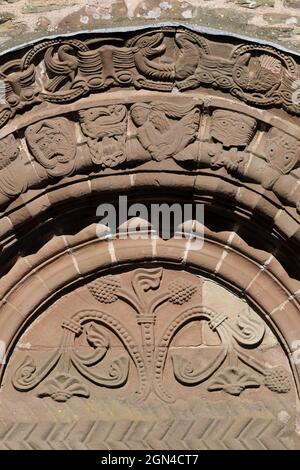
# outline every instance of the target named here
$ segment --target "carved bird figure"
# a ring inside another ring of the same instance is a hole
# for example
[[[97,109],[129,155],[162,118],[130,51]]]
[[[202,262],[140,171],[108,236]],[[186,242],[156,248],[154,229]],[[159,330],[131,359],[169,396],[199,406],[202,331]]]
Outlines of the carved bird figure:
[[[196,70],[200,59],[200,50],[199,45],[195,39],[191,36],[184,33],[178,33],[175,38],[175,42],[179,48],[179,56],[175,63],[175,76],[177,80],[183,80],[192,76]]]
[[[57,58],[54,57],[54,49],[55,48],[51,47],[46,51],[44,59],[46,66],[47,70],[51,71],[55,75],[53,79],[49,81],[46,87],[48,91],[52,92],[56,91],[61,83],[67,78],[73,83],[78,67],[78,58],[73,55],[74,50],[72,46],[67,44],[63,44],[65,45],[60,46],[57,52]]]
[[[18,71],[13,73],[9,75],[5,78],[6,98],[7,102],[12,106],[22,105],[22,103],[34,99],[38,92],[37,88],[34,87],[35,75],[34,65],[32,64],[28,68],[23,71]]]
[[[126,107],[122,105],[112,106],[107,107],[98,107],[80,111],[80,121],[84,134],[89,137],[98,139],[102,139],[106,136],[112,136],[121,135],[125,132],[126,126]]]
[[[134,49],[134,59],[137,70],[149,79],[164,81],[171,81],[174,77],[175,71],[173,62],[164,61],[164,54],[166,50],[166,46],[163,41],[165,36],[161,33],[158,33],[153,35],[140,38],[135,45]],[[161,60],[153,60],[157,57]]]

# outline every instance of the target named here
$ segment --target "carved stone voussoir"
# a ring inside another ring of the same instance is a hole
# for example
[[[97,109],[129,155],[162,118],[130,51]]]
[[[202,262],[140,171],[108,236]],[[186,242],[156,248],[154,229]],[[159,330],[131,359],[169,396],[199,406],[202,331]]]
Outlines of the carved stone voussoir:
[[[125,149],[125,145],[127,129],[127,108],[123,105],[110,106],[93,108],[79,112],[80,122],[83,133],[87,138],[87,142],[92,162],[103,167],[114,167],[122,163],[126,158]]]
[[[272,167],[278,169],[281,173],[286,174],[300,165],[300,141],[297,139],[275,128],[271,128],[265,137],[265,157]]]
[[[64,118],[55,118],[43,121],[28,127],[25,133],[28,146],[36,159],[46,170],[49,176],[58,177],[70,174],[73,170],[76,151],[76,144],[74,130],[71,122]]]
[[[130,109],[130,115],[134,128],[133,135],[128,139],[127,152],[130,159],[141,159],[160,161],[171,157],[178,161],[196,161],[198,157],[198,145],[196,142],[200,119],[200,108],[192,103],[186,105],[175,103],[154,102],[152,103],[137,103],[132,105]]]

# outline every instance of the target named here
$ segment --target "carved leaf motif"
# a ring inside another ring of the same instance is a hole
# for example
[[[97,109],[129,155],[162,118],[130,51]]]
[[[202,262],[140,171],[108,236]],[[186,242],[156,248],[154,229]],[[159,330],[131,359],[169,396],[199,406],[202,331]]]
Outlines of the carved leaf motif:
[[[109,377],[110,377],[118,383],[123,383],[122,384],[127,380],[129,363],[129,359],[125,357],[121,357],[121,358],[115,360],[110,364],[109,371]]]
[[[140,286],[143,291],[153,290],[157,289],[160,285],[161,280],[163,272],[162,268],[156,268],[152,269],[138,269],[135,274],[133,282]]]
[[[35,374],[37,369],[36,365],[34,361],[30,356],[26,356],[25,360],[23,362],[20,366],[15,372],[13,382],[19,386],[26,386],[30,385],[33,380]]]
[[[61,402],[65,402],[73,396],[78,396],[88,398],[89,396],[89,392],[87,388],[83,385],[81,381],[77,378],[65,373],[62,373],[57,375],[53,378],[45,382],[42,389],[37,396],[42,398],[50,396],[54,401]]]
[[[26,356],[24,360],[21,364],[16,370],[12,379],[13,386],[18,390],[22,391],[26,391],[31,389],[37,386],[49,373],[56,365],[61,355],[61,353],[58,349],[53,355],[42,367],[38,368],[37,367],[34,361],[30,356]]]
[[[85,329],[87,340],[89,344],[96,348],[103,348],[107,349],[109,346],[109,341],[107,337],[102,333],[100,328],[94,323],[90,323]]]
[[[190,361],[183,357],[178,354],[174,354],[171,356],[173,364],[174,374],[177,380],[184,385],[196,385],[208,379],[220,366],[223,362],[226,357],[227,353],[227,348],[221,346],[221,349],[216,349],[216,355],[209,361],[200,369],[196,369]],[[201,354],[200,350],[198,354]]]
[[[72,359],[73,364],[80,373],[89,380],[98,385],[103,387],[114,388],[119,387],[125,384],[127,380],[129,371],[129,358],[123,356],[114,360],[109,364],[108,369],[105,374],[100,374],[100,372],[94,371],[87,367],[80,361],[74,356]]]
[[[245,346],[258,346],[262,340],[264,336],[265,332],[265,325],[263,321],[256,314],[255,318],[248,310],[246,313],[240,314],[238,315],[237,324],[239,331],[234,331],[233,336],[240,345]]]
[[[86,366],[92,366],[100,362],[105,356],[108,350],[109,346],[109,338],[101,331],[101,327],[99,327],[96,323],[92,322],[87,325],[84,330],[86,335],[87,343],[93,348],[91,353],[85,354],[78,349],[74,348],[74,355],[80,362]]]
[[[32,390],[58,365],[58,374],[46,381],[38,396],[48,396],[57,401],[65,401],[74,395],[87,397],[89,393],[83,384],[68,372],[73,369],[99,387],[116,388],[125,385],[129,376],[131,360],[136,368],[140,387],[135,393],[136,399],[145,400],[153,391],[162,401],[171,402],[175,399],[167,385],[169,359],[171,357],[175,379],[183,385],[198,385],[213,377],[208,385],[208,391],[220,390],[232,395],[239,396],[244,389],[258,387],[263,384],[273,392],[288,393],[292,387],[288,372],[282,367],[266,368],[264,362],[251,353],[250,349],[259,345],[263,339],[265,330],[265,323],[249,309],[240,314],[234,324],[232,318],[223,312],[218,312],[195,302],[184,308],[179,307],[189,301],[197,291],[198,281],[190,282],[191,275],[180,276],[166,286],[161,286],[163,269],[158,267],[150,269],[144,268],[133,271],[121,287],[120,275],[106,276],[95,280],[87,286],[91,293],[99,302],[109,304],[119,299],[118,306],[122,307],[123,301],[132,306],[136,314],[135,324],[138,334],[131,331],[134,318],[130,316],[129,329],[118,318],[114,308],[111,316],[107,309],[92,308],[80,310],[62,322],[63,334],[61,345],[49,359],[39,369],[28,355],[17,369],[11,382],[18,391]],[[187,325],[187,331],[192,331],[193,327],[189,324],[194,321],[207,322],[207,330],[201,329],[197,344],[202,346],[193,348],[193,354],[199,354],[194,363],[186,358],[180,348],[175,337]],[[111,334],[115,335],[124,346],[125,355],[115,358],[114,347],[109,353],[107,359],[100,364],[107,352],[110,344],[109,339]],[[177,305],[174,316],[173,307],[168,310],[165,326],[163,316],[157,321],[157,308],[167,301]],[[218,335],[217,341],[207,342],[206,332],[212,337],[210,329]],[[133,293],[128,287],[131,278]],[[255,372],[255,376],[250,375],[251,370]],[[246,369],[239,367],[243,363]],[[171,348],[175,342],[176,349]]]
[[[207,389],[209,391],[223,391],[227,393],[232,395],[239,396],[244,389],[249,388],[257,388],[261,385],[256,379],[249,374],[246,370],[234,367],[229,367],[218,374],[215,379],[211,382]]]

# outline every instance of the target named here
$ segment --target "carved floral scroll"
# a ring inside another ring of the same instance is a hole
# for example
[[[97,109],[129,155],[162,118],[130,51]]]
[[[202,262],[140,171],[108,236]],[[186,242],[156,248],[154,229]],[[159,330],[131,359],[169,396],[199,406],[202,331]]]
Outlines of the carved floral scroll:
[[[86,398],[90,397],[89,382],[104,388],[122,388],[131,378],[131,368],[135,368],[138,379],[134,397],[140,401],[145,400],[152,393],[165,402],[173,402],[175,398],[171,389],[165,385],[165,375],[170,363],[175,380],[182,386],[194,387],[201,386],[209,392],[222,391],[233,396],[238,396],[246,389],[265,387],[274,393],[287,393],[291,388],[290,376],[283,366],[269,367],[251,353],[261,345],[264,339],[266,327],[262,319],[246,310],[233,319],[226,311],[218,312],[201,305],[201,282],[196,277],[191,280],[182,275],[167,284],[164,281],[164,272],[162,268],[137,269],[131,273],[130,290],[122,282],[122,278],[116,275],[110,275],[99,278],[87,285],[90,295],[99,303],[99,308],[81,309],[62,321],[61,325],[63,332],[60,347],[43,364],[37,365],[32,357],[27,356],[15,371],[12,381],[15,388],[23,392],[37,388],[37,397],[51,397],[54,401],[64,402],[75,396]],[[196,349],[198,357],[202,360],[201,367],[193,364],[185,355],[184,350],[172,347],[175,338],[187,325],[192,324],[194,329],[199,327],[199,321],[205,322],[218,339],[218,344],[212,348],[210,356],[206,357],[205,350],[199,344]],[[124,349],[114,358],[110,358],[111,340],[114,335],[120,339]],[[167,304],[170,314],[162,332],[157,327],[157,319],[161,314],[161,308]],[[134,331],[122,316],[122,306],[124,302],[130,307],[135,323]],[[78,346],[78,342],[83,336],[86,340],[87,348],[82,351]]]

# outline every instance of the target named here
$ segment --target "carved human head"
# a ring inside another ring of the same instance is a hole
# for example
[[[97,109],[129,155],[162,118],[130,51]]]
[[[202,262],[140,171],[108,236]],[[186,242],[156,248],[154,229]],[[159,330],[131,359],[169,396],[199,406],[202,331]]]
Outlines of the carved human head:
[[[76,152],[76,141],[71,123],[66,118],[55,118],[42,121],[38,123],[28,127],[25,133],[27,143],[35,158],[46,170],[50,176],[62,176],[70,174],[74,166],[74,160]]]
[[[212,117],[211,132],[212,137],[223,144],[226,147],[244,147],[249,144],[254,135],[256,127],[256,120],[250,117],[240,113],[226,110],[220,110],[214,110]]]
[[[300,141],[294,137],[289,135],[277,128],[272,127],[267,134],[265,143],[264,148],[264,155],[267,160],[273,168],[275,168],[284,174],[288,173],[290,171],[294,168],[298,166],[300,162]]]
[[[137,103],[132,106],[130,112],[131,110],[131,117],[135,125],[138,127],[142,126],[147,120],[152,107],[148,104],[144,103]]]

